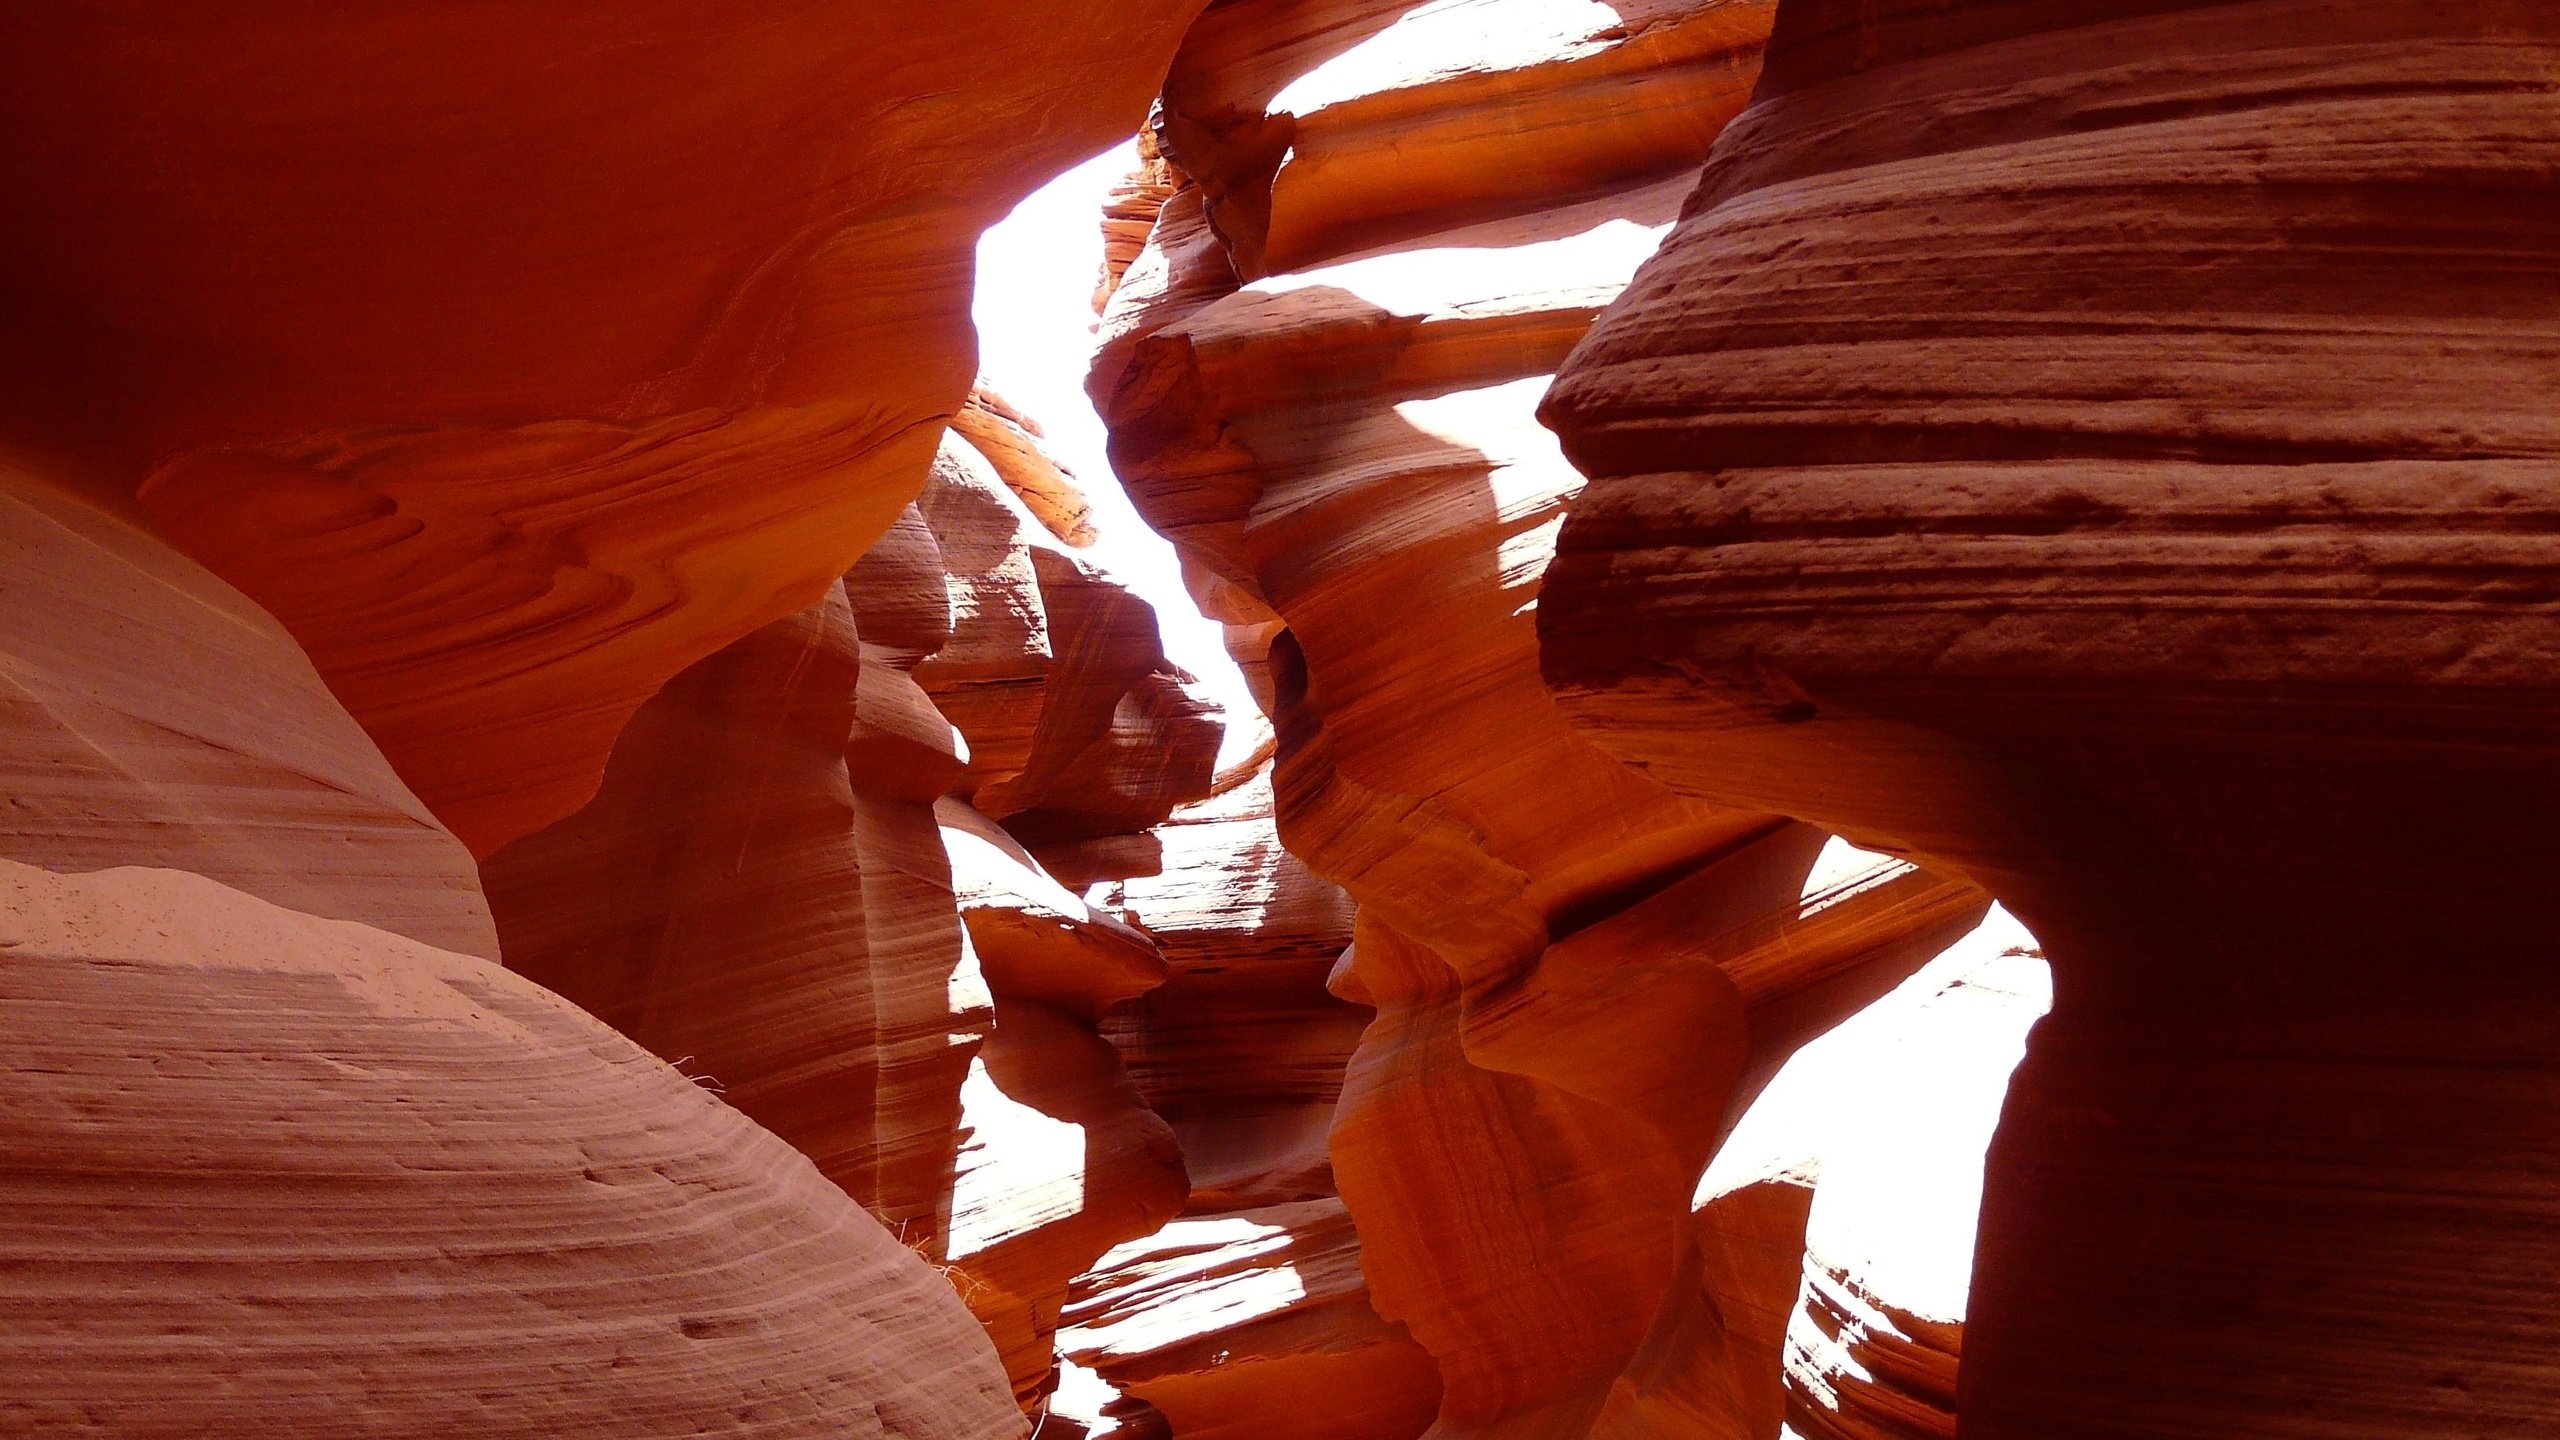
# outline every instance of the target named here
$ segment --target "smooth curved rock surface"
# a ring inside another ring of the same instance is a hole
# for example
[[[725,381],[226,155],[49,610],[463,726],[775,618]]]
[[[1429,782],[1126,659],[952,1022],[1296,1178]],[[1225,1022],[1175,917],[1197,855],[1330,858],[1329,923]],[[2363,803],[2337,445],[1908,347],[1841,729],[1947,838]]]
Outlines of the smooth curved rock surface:
[[[842,1436],[993,1440],[1025,1433],[986,1340],[942,1281],[790,1148],[574,1007],[497,967],[348,922],[312,919],[183,872],[126,868],[69,878],[0,860],[0,1085],[0,1271],[0,1431],[20,1435],[217,1436]]]
[[[1699,1187],[1702,1200],[1778,1181],[1800,1185],[1810,1196],[1788,1262],[1805,1280],[1776,1329],[1784,1340],[1783,1403],[1789,1430],[1801,1440],[1948,1440],[1958,1432],[1957,1388],[1987,1148],[2003,1095],[2033,1025],[2050,1005],[2050,976],[2033,938],[1999,908],[1888,995],[1796,1053],[1744,1115]]]
[[[1369,1303],[1357,1237],[1341,1201],[1329,1197],[1179,1220],[1152,1235],[1113,1249],[1080,1282],[1060,1336],[1061,1352],[1145,1404],[1181,1440],[1304,1440],[1420,1433],[1440,1406],[1438,1373],[1401,1327],[1379,1319]]]
[[[1037,1413],[1054,1381],[1051,1338],[1070,1280],[1111,1246],[1157,1228],[1189,1193],[1179,1149],[1095,1028],[1107,1009],[1164,981],[1166,963],[1149,938],[1058,884],[1013,835],[962,798],[997,785],[927,686],[972,697],[965,713],[1020,743],[1009,782],[1045,797],[1052,820],[1140,826],[1206,786],[1219,726],[1193,703],[1151,718],[1145,704],[1178,679],[1163,658],[1149,608],[1093,565],[1067,559],[985,458],[952,438],[926,501],[908,508],[821,605],[763,629],[690,668],[641,709],[615,750],[602,791],[582,812],[493,856],[484,867],[511,965],[588,1007],[663,1057],[681,1061],[805,1153],[945,1274],[995,1338],[1018,1401]],[[1173,737],[1146,761],[1111,761],[1150,734]]]
[[[246,598],[133,522],[23,471],[0,467],[0,796],[0,857],[64,873],[133,865],[192,871],[293,910],[367,924],[445,949],[494,959],[498,944],[468,853],[402,784],[281,627]]]
[[[1567,4],[1383,6],[1241,3],[1204,15],[1169,76],[1157,136],[1176,187],[1112,297],[1090,387],[1112,431],[1113,462],[1146,516],[1182,549],[1193,586],[1264,678],[1279,736],[1275,802],[1281,839],[1360,907],[1338,993],[1376,1007],[1330,1130],[1333,1173],[1358,1225],[1373,1304],[1431,1355],[1443,1382],[1436,1436],[1624,1435],[1706,1413],[1739,1424],[1690,1199],[1724,1126],[1791,1048],[1906,975],[1980,913],[1978,892],[1885,862],[1842,896],[1812,883],[1823,836],[1752,809],[1709,809],[1650,781],[1567,728],[1538,676],[1535,601],[1557,527],[1581,481],[1533,417],[1548,375],[1655,245],[1723,116],[1739,105],[1771,13],[1767,6],[1666,5],[1631,15]],[[1783,1314],[1796,1282],[1793,1262],[1756,1269],[1761,1314]],[[1751,1415],[1774,1415],[1774,1371]]]
[[[918,680],[968,738],[968,776],[954,788],[974,808],[1034,844],[1141,832],[1211,789],[1223,725],[1184,672],[1165,658],[1153,608],[1100,565],[1075,554],[1020,475],[1025,468],[1059,474],[1030,429],[983,411],[1004,433],[984,449],[961,427],[945,442],[919,506],[941,552],[950,603],[949,637],[915,667]]]
[[[1967,1437],[2535,1433],[2560,1423],[2560,1314],[2511,1283],[2552,1263],[2551,1151],[2539,1099],[2551,1086],[2550,890],[2531,855],[2560,794],[2560,633],[2550,469],[2560,452],[2560,231],[2551,224],[2560,18],[2529,5],[1784,3],[1759,97],[1726,134],[1678,228],[1567,363],[1545,411],[1592,482],[1567,525],[1539,609],[1545,673],[1581,730],[1688,795],[1790,812],[1983,882],[2031,924],[2055,963],[2057,1005],[2029,1048],[1992,1151],[1960,1396]]]
[[[1280,845],[1274,825],[1269,765],[1265,762],[1220,794],[1184,807],[1149,833],[1042,847],[1045,863],[1069,885],[1099,886],[1099,902],[1155,944],[1168,971],[1165,982],[1105,1017],[1104,1031],[1122,1051],[1142,1095],[1179,1135],[1191,1177],[1190,1214],[1221,1213],[1328,1196],[1335,1193],[1326,1139],[1346,1067],[1371,1016],[1368,1008],[1331,994],[1327,983],[1353,933],[1353,904],[1339,888],[1317,877]]]
[[[1151,0],[1049,13],[973,0],[919,16],[871,5],[802,8],[649,0],[512,13],[416,2],[317,15],[200,4],[13,8],[0,30],[0,189],[13,196],[0,301],[0,440],[53,456],[101,496],[138,497],[155,527],[279,618],[410,787],[481,856],[574,810],[594,791],[616,733],[647,696],[693,661],[816,600],[911,499],[971,379],[967,304],[974,236],[1034,182],[1132,129],[1195,0]]]

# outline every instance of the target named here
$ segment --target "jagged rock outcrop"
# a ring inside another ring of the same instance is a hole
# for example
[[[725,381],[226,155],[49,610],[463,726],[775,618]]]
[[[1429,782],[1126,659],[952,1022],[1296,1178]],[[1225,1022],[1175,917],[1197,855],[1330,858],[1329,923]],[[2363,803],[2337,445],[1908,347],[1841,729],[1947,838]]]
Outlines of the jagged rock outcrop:
[[[1000,1440],[1023,1432],[993,1356],[948,1286],[787,1146],[572,1006],[497,967],[352,922],[316,919],[179,870],[120,868],[72,878],[0,860],[0,1085],[0,1428],[7,1435],[221,1436],[854,1436],[923,1440]]]
[[[1972,925],[1980,894],[1883,859],[1839,887],[1809,882],[1824,837],[1758,810],[1706,808],[1649,781],[1567,728],[1539,679],[1533,600],[1567,501],[1581,483],[1533,417],[1548,374],[1655,244],[1724,117],[1742,102],[1771,13],[1766,5],[1684,4],[1604,16],[1532,4],[1316,7],[1251,0],[1211,10],[1184,41],[1162,99],[1153,187],[1176,178],[1149,243],[1113,292],[1092,383],[1120,474],[1149,520],[1182,547],[1195,591],[1264,676],[1279,734],[1276,805],[1281,837],[1360,906],[1341,993],[1375,1007],[1331,1130],[1332,1168],[1358,1228],[1375,1311],[1406,1326],[1440,1373],[1437,1435],[1632,1435],[1665,1425],[1748,1427],[1776,1415],[1773,1331],[1797,1283],[1790,1246],[1764,1243],[1756,1266],[1709,1254],[1692,1191],[1726,1124],[1794,1046],[1894,983]],[[1768,1362],[1751,1399],[1735,1393],[1744,1354]],[[1744,1274],[1770,1294],[1718,1297]]]
[[[201,5],[16,6],[0,24],[0,181],[13,213],[0,272],[0,441],[104,496],[138,499],[157,529],[277,617],[414,791],[481,856],[572,811],[594,791],[615,736],[639,704],[693,660],[814,602],[909,502],[971,380],[967,298],[975,233],[1040,177],[1128,132],[1196,0],[1141,0],[1053,14],[970,0],[920,16],[870,5],[790,10],[646,0],[508,14],[412,2],[318,16]]]
[[[2520,5],[1784,3],[1757,100],[1725,136],[1678,228],[1568,362],[1546,411],[1592,483],[1576,504],[1538,609],[1545,672],[1578,727],[1683,794],[1795,814],[1977,879],[2013,905],[2051,954],[2058,983],[1993,1144],[1959,1391],[1967,1437],[2536,1433],[2560,1422],[2560,1314],[2514,1278],[2550,1265],[2552,1040],[2541,836],[2560,797],[2560,634],[2551,587],[2560,238],[2550,219],[2560,16]]]

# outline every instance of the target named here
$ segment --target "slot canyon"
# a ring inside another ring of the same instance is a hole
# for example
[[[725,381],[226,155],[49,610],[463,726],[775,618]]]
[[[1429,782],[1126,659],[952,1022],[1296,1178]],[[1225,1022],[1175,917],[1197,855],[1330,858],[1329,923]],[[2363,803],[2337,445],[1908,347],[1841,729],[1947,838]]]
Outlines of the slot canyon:
[[[0,1438],[538,1440],[2532,1440],[2560,1434],[2560,976],[2549,839],[2560,818],[2560,8],[2510,0],[1090,0],[1090,4],[64,0],[0,14]]]

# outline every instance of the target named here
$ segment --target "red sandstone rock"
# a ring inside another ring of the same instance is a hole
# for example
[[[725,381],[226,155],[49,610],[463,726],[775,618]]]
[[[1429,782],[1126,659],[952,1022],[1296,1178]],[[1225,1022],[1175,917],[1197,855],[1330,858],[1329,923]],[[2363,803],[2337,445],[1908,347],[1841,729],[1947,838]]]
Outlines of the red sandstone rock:
[[[1090,507],[1071,474],[1042,446],[1043,433],[1036,422],[1007,403],[981,380],[952,420],[952,433],[985,458],[1003,482],[1052,535],[1069,546],[1089,546],[1098,535],[1090,521]]]
[[[1987,1144],[2003,1089],[2050,991],[2045,966],[2022,927],[1998,910],[1886,997],[1796,1053],[1747,1112],[1701,1184],[1701,1196],[1744,1189],[1774,1174],[1811,1188],[1810,1217],[1799,1214],[1791,1265],[1801,1265],[1805,1283],[1786,1330],[1785,1395],[1789,1427],[1806,1440],[1943,1440],[1956,1434],[1956,1385]]]
[[[1376,1310],[1408,1325],[1445,1382],[1436,1435],[1583,1436],[1775,1419],[1775,1339],[1767,1322],[1745,1339],[1718,1314],[1783,1315],[1795,1289],[1795,1254],[1738,1269],[1710,1262],[1689,1202],[1723,1128],[1792,1047],[1874,996],[1968,926],[1983,902],[1970,889],[1888,864],[1839,892],[1805,885],[1823,836],[1763,814],[1688,804],[1567,729],[1538,678],[1533,600],[1566,504],[1581,483],[1532,416],[1547,375],[1652,247],[1725,107],[1738,104],[1767,7],[1669,6],[1636,22],[1497,5],[1511,24],[1473,33],[1469,8],[1237,6],[1203,17],[1168,80],[1161,131],[1169,162],[1186,177],[1113,299],[1093,380],[1120,473],[1252,660],[1264,657],[1280,740],[1276,806],[1282,838],[1361,907],[1344,993],[1377,1005],[1331,1131],[1333,1167],[1359,1227]],[[1409,143],[1395,177],[1368,162],[1382,133]],[[1471,160],[1497,134],[1521,153],[1500,171]]]
[[[1098,565],[1072,554],[1030,507],[1003,468],[1021,457],[997,460],[957,437],[946,443],[920,506],[950,573],[951,634],[945,648],[916,667],[921,681],[969,738],[969,776],[958,788],[976,809],[1035,842],[1135,833],[1163,819],[1175,806],[1208,792],[1223,726],[1164,655],[1152,607]],[[1029,444],[1029,432],[1014,430],[1012,443]]]
[[[968,738],[968,776],[959,786],[965,796],[1017,775],[1028,762],[1055,656],[1052,629],[1033,555],[1060,546],[974,447],[955,436],[946,437],[918,505],[941,553],[952,632],[941,648],[919,662],[915,674],[942,713]]]
[[[1334,1194],[1326,1139],[1347,1064],[1370,1017],[1369,1009],[1331,995],[1326,983],[1352,933],[1349,898],[1279,845],[1267,762],[1219,795],[1183,808],[1149,834],[1043,847],[1045,862],[1069,884],[1100,885],[1103,905],[1145,933],[1163,954],[1170,978],[1109,1017],[1104,1030],[1124,1052],[1140,1091],[1180,1138],[1192,1181],[1191,1212],[1209,1215]]]
[[[993,1023],[986,998],[962,972],[962,936],[929,800],[886,795],[847,766],[863,657],[842,589],[825,603],[697,663],[646,705],[623,736],[598,798],[574,817],[502,851],[483,866],[510,967],[566,996],[660,1055],[720,1084],[727,1099],[807,1153],[823,1171],[895,1225],[920,1223],[937,1213],[947,1184],[968,1050]]]
[[[1368,1010],[1327,993],[1327,979],[1351,933],[1350,901],[1277,844],[1267,759],[1230,777],[1225,792],[1179,811],[1155,832],[1043,847],[1049,865],[1162,947],[1172,978],[1109,1016],[1104,1030],[1125,1055],[1140,1091],[1180,1139],[1192,1183],[1184,1220],[1117,1248],[1075,1284],[1060,1344],[1069,1372],[1050,1414],[1096,1435],[1303,1437],[1416,1433],[1436,1409],[1440,1379],[1430,1356],[1370,1305],[1353,1224],[1335,1193],[1325,1136]]]
[[[0,860],[0,1086],[0,1374],[0,1433],[172,1438],[214,1435],[843,1436],[991,1440],[1024,1432],[983,1338],[942,1282],[791,1149],[581,1012],[498,967],[349,922],[312,919],[183,872],[126,868],[67,878]]]
[[[974,0],[919,15],[870,5],[787,11],[692,0],[508,12],[405,3],[318,16],[198,4],[15,8],[0,28],[0,179],[14,215],[0,266],[0,442],[46,455],[101,495],[136,496],[162,532],[278,617],[412,788],[481,855],[572,811],[593,791],[616,733],[641,702],[691,661],[814,602],[916,493],[941,427],[970,387],[967,296],[975,232],[1041,176],[1127,132],[1195,0],[1147,0],[1056,15]]]
[[[1677,230],[1567,364],[1546,411],[1589,474],[1539,607],[1545,672],[1583,731],[1686,794],[1793,813],[1977,879],[2013,905],[2053,956],[2058,1000],[2022,1067],[1991,1157],[1960,1393],[1967,1437],[2540,1433],[2560,1423],[2560,1321],[2529,1285],[2553,1253],[2548,1141],[2547,900],[2535,858],[2560,793],[2551,501],[2560,230],[2550,224],[2560,18],[2524,5],[1784,3],[1759,98],[1727,134]]]
[[[1440,1401],[1437,1372],[1401,1328],[1380,1319],[1369,1305],[1350,1219],[1338,1199],[1327,1198],[1180,1220],[1106,1255],[1080,1283],[1060,1337],[1062,1352],[1152,1408],[1181,1440],[1322,1440],[1326,1437],[1415,1434],[1428,1424]]]
[[[129,865],[188,870],[304,913],[361,922],[445,949],[494,959],[497,941],[467,852],[421,805],[323,685],[291,638],[252,602],[130,521],[15,470],[0,469],[0,805],[0,857],[67,873]]]
[[[485,866],[511,963],[724,1087],[731,1100],[791,1141],[938,1265],[995,1337],[1018,1399],[1036,1409],[1052,1381],[1051,1335],[1070,1279],[1112,1245],[1149,1232],[1180,1209],[1188,1189],[1174,1137],[1143,1105],[1096,1023],[1107,1008],[1162,981],[1166,965],[1148,938],[1057,884],[1011,835],[948,790],[993,788],[959,758],[970,751],[917,677],[956,643],[964,652],[936,683],[980,682],[977,714],[1021,740],[1015,779],[1049,777],[1050,814],[1096,823],[1170,809],[1216,749],[1217,723],[1189,706],[1160,717],[1143,708],[1156,683],[1172,683],[1146,606],[1083,561],[1047,574],[1025,560],[1057,551],[966,444],[952,442],[932,501],[905,512],[824,603],[700,661],[641,710],[617,747],[599,798],[574,817],[507,848]],[[1148,762],[1094,763],[1149,735],[1179,740]]]

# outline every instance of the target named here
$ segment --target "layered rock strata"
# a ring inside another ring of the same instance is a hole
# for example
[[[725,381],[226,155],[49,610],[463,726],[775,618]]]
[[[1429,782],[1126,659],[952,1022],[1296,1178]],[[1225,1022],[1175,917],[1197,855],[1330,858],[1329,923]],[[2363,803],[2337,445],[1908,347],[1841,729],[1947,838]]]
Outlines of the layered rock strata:
[[[231,587],[174,551],[133,520],[15,467],[0,466],[0,796],[0,857],[63,873],[132,865],[189,871],[296,911],[368,924],[443,949],[495,959],[498,946],[468,853],[395,776],[280,625]]]
[[[881,7],[761,8],[650,0],[512,14],[408,2],[314,17],[206,6],[15,7],[0,26],[0,179],[13,211],[0,283],[0,439],[105,498],[138,500],[155,527],[279,619],[415,792],[480,855],[573,811],[593,792],[617,733],[639,704],[692,661],[813,603],[910,501],[971,379],[967,298],[974,236],[1037,179],[1129,132],[1196,0],[1073,7],[1071,20],[984,0],[938,8],[929,24]]]
[[[789,1147],[585,1014],[505,970],[359,924],[291,912],[195,874],[125,867],[71,878],[0,860],[0,1073],[10,1102],[0,1108],[0,1433],[158,1437],[219,1435],[812,1436],[1001,1440],[1023,1430],[985,1340],[945,1284]]]
[[[995,1338],[1019,1400],[1035,1410],[1052,1383],[1051,1337],[1070,1279],[1114,1244],[1150,1232],[1182,1207],[1188,1191],[1179,1150],[1095,1028],[1109,1008],[1162,982],[1167,964],[1150,939],[1055,882],[999,817],[1105,841],[1207,791],[1219,728],[1163,658],[1148,607],[1042,527],[1011,480],[1039,459],[1033,436],[1006,421],[1009,452],[990,457],[954,432],[924,494],[820,604],[699,662],[643,707],[617,746],[599,797],[578,814],[495,855],[483,868],[510,964],[720,1086],[729,1101],[776,1130],[946,1273]],[[996,738],[983,754],[936,707],[936,693],[966,696],[962,711]],[[1068,529],[1083,509],[1054,465],[1041,461],[1050,511]]]
[[[1785,1424],[1802,1440],[1950,1440],[1957,1432],[1957,1385],[1985,1154],[2002,1096],[2031,1026],[2050,1003],[2046,966],[2023,927],[1996,907],[1985,921],[1883,999],[1797,1053],[1744,1116],[1700,1187],[1703,1198],[1772,1183],[1796,1186],[1808,1196],[1788,1261],[1805,1275],[1791,1315],[1782,1315]]]
[[[0,1062],[0,1432],[35,1435],[89,1428],[124,1436],[426,1434],[463,1427],[498,1435],[817,1435],[1001,1437],[1019,1432],[996,1357],[944,1284],[788,1146],[575,1008],[491,964],[496,935],[464,847],[411,795],[273,620],[122,515],[12,473],[0,491],[0,653],[10,800],[0,817],[0,1005],[9,1017]]]
[[[2551,394],[2560,377],[2560,230],[2550,224],[2560,19],[2520,5],[1784,3],[1757,99],[1723,139],[1680,225],[1568,362],[1546,412],[1588,474],[1539,607],[1545,673],[1581,731],[1686,795],[1795,814],[1980,881],[2015,906],[2054,959],[2057,1004],[2028,1051],[1992,1152],[1959,1390],[1968,1437],[2534,1433],[2560,1422],[2560,1315],[2516,1279],[2552,1262],[2546,1111],[2554,1056],[2541,954],[2555,916],[2533,857],[2560,789]]]
[[[1150,835],[1044,848],[1045,861],[1067,881],[1106,876],[1103,902],[1159,945],[1171,972],[1166,983],[1116,1010],[1105,1025],[1144,1096],[1180,1138],[1193,1187],[1183,1219],[1115,1248],[1074,1285],[1060,1337],[1061,1355],[1091,1377],[1074,1411],[1093,1434],[1150,1433],[1260,1440],[1419,1433],[1440,1402],[1438,1368],[1400,1325],[1380,1318],[1369,1300],[1356,1229],[1336,1190],[1326,1139],[1345,1071],[1371,1013],[1327,989],[1354,927],[1350,899],[1278,845],[1268,759],[1231,774],[1222,793],[1178,811]]]
[[[1661,5],[1634,17],[1535,3],[1331,8],[1244,2],[1210,11],[1186,40],[1165,88],[1157,136],[1174,189],[1112,298],[1091,389],[1111,427],[1114,463],[1147,517],[1181,547],[1197,593],[1264,673],[1279,737],[1276,815],[1288,847],[1359,903],[1351,960],[1336,988],[1375,1009],[1330,1132],[1333,1170],[1358,1228],[1373,1307],[1429,1353],[1442,1383],[1435,1435],[1631,1435],[1670,1423],[1737,1435],[1777,1414],[1773,1318],[1791,1308],[1799,1244],[1762,1242],[1751,1265],[1709,1248],[1692,1192],[1726,1125],[1793,1047],[1883,991],[1972,925],[1981,896],[1880,857],[1818,875],[1821,833],[1748,809],[1709,809],[1648,780],[1565,727],[1539,678],[1533,601],[1567,502],[1581,482],[1532,415],[1550,372],[1654,246],[1723,117],[1741,104],[1771,12],[1762,5]]]

